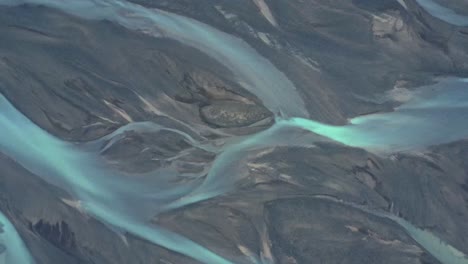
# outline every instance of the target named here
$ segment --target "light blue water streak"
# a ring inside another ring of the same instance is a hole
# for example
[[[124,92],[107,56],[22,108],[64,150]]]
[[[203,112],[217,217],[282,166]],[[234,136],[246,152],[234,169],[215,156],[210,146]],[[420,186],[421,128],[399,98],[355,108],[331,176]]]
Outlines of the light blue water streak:
[[[277,124],[281,125],[299,127],[335,140],[346,145],[365,148],[371,151],[387,153],[412,150],[421,150],[428,146],[452,142],[461,139],[468,138],[468,84],[466,79],[447,78],[441,80],[436,84],[422,88],[412,94],[413,98],[392,112],[367,115],[351,119],[349,124],[345,126],[333,126],[301,118],[284,119]]]
[[[104,167],[99,161],[99,156],[86,146],[78,146],[58,140],[40,129],[10,105],[4,98],[0,98],[0,124],[3,129],[0,141],[0,150],[16,160],[30,171],[67,190],[83,202],[85,209],[95,217],[109,224],[152,242],[189,256],[206,263],[227,263],[229,262],[193,242],[174,233],[161,229],[146,222],[153,212],[167,205],[173,208],[210,198],[230,190],[239,179],[236,174],[240,168],[236,164],[248,151],[268,146],[286,144],[294,134],[288,134],[293,128],[301,128],[325,136],[347,145],[376,150],[400,151],[448,142],[466,137],[466,117],[466,89],[454,88],[448,83],[443,84],[449,88],[433,94],[429,92],[421,94],[392,113],[384,113],[355,118],[348,126],[336,127],[301,118],[307,116],[303,103],[290,81],[270,63],[259,55],[243,41],[233,37],[193,20],[157,10],[151,10],[119,0],[91,0],[71,1],[49,0],[1,0],[0,3],[17,5],[25,2],[46,5],[89,19],[108,19],[128,28],[148,31],[152,34],[172,38],[199,49],[221,62],[234,73],[247,89],[258,96],[271,111],[284,113],[288,117],[295,116],[296,118],[280,120],[271,129],[240,140],[235,144],[228,144],[219,155],[205,181],[200,186],[194,183],[181,186],[171,183],[178,173],[169,170],[156,172],[156,180],[144,178],[132,181]],[[464,17],[448,16],[446,10],[433,10],[432,14],[453,24],[463,23]],[[426,10],[431,10],[431,1],[417,0]],[[448,252],[444,247],[433,248],[426,246],[433,255],[439,254],[433,250]],[[424,235],[415,234],[416,240],[422,240],[421,245],[425,243]],[[129,125],[126,129],[137,129],[139,125]],[[447,258],[445,263],[459,263]],[[467,80],[456,80],[457,86]],[[109,145],[116,139],[109,138]],[[399,221],[403,228],[406,223]]]
[[[84,209],[90,214],[108,224],[149,241],[198,260],[204,263],[231,263],[188,239],[171,232],[150,224],[149,221],[160,206],[185,194],[194,187],[190,184],[178,185],[172,181],[178,174],[168,170],[156,171],[151,179],[141,179],[137,180],[126,177],[103,166],[103,162],[97,154],[85,151],[74,144],[61,141],[42,130],[15,109],[4,97],[0,95],[0,125],[2,132],[0,139],[0,151],[11,157],[24,167],[47,181],[68,191],[82,202]]]
[[[463,15],[459,14],[452,10],[432,0],[416,0],[417,3],[422,7],[430,14],[435,17],[447,23],[457,26],[461,26],[463,27],[468,26],[468,16]]]
[[[18,234],[14,226],[4,214],[0,211],[0,264],[15,264],[13,263],[22,264],[33,264],[34,262],[30,255],[28,250]]]
[[[79,0],[74,1],[54,0],[0,0],[0,4],[11,5],[17,5],[25,3],[38,4],[53,7],[77,16],[88,19],[106,19],[117,23],[131,30],[140,30],[152,35],[177,40],[186,45],[192,46],[210,56],[225,66],[236,76],[239,83],[246,89],[254,94],[263,102],[266,107],[275,113],[281,112],[287,116],[309,117],[303,101],[292,82],[270,62],[260,55],[243,40],[220,31],[210,26],[189,18],[155,9],[149,9],[139,5],[120,0]]]

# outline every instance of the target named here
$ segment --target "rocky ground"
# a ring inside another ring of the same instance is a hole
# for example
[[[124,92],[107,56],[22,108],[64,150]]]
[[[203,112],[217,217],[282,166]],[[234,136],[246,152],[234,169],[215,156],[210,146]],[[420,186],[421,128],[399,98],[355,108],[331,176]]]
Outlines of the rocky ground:
[[[153,219],[154,223],[179,233],[236,263],[252,263],[245,256],[262,256],[264,263],[440,263],[435,258],[393,222],[322,197],[331,197],[390,212],[402,217],[417,226],[428,230],[468,255],[468,141],[462,141],[432,147],[423,153],[399,153],[389,156],[378,156],[364,150],[331,143],[323,143],[314,148],[276,147],[250,153],[246,160],[246,177],[236,184],[237,189],[224,195],[159,215]],[[212,58],[182,43],[129,30],[108,21],[84,20],[44,6],[21,5],[14,7],[0,6],[0,92],[31,120],[52,134],[67,141],[85,142],[99,138],[126,124],[139,121],[152,121],[184,131],[198,140],[218,140],[222,143],[232,137],[251,134],[269,127],[274,122],[273,115],[256,96],[245,90],[228,69]],[[432,81],[436,75],[468,76],[468,29],[450,25],[430,16],[412,0],[405,1],[407,9],[394,0],[297,0],[233,1],[229,0],[171,1],[127,0],[135,3],[191,17],[243,39],[288,76],[298,89],[312,120],[344,125],[349,117],[390,110],[404,101],[404,91]],[[191,259],[130,235],[121,234],[87,215],[67,193],[39,179],[8,157],[0,154],[0,209],[10,218],[39,264],[70,263],[197,263]],[[175,166],[183,173],[203,173],[217,155],[188,142],[186,137],[169,131],[142,133],[129,131],[101,154],[111,166],[128,173],[144,173],[162,167]],[[446,4],[468,13],[468,8],[463,1],[450,0]]]

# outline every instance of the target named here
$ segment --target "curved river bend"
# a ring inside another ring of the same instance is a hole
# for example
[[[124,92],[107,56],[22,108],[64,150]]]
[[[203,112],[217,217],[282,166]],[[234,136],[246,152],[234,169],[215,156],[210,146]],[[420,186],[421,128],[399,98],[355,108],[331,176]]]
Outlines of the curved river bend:
[[[235,76],[245,89],[253,93],[263,102],[265,106],[275,113],[281,112],[288,116],[307,117],[308,113],[301,98],[290,80],[271,63],[260,55],[244,41],[195,20],[174,14],[155,9],[150,9],[121,0],[84,0],[74,1],[52,0],[0,0],[0,4],[15,5],[26,3],[45,5],[56,8],[77,16],[88,19],[105,19],[112,21],[132,30],[139,30],[157,37],[164,37],[173,39],[198,49],[227,67]]]
[[[295,140],[293,131],[307,130],[346,145],[365,148],[373,152],[380,153],[418,149],[428,146],[457,140],[468,136],[468,123],[462,122],[468,114],[468,92],[466,79],[446,79],[433,86],[415,92],[412,98],[393,112],[376,114],[354,118],[348,126],[331,126],[306,119],[308,115],[300,96],[291,82],[269,62],[244,42],[201,23],[184,17],[116,0],[92,1],[30,0],[24,1],[0,0],[0,4],[15,4],[24,3],[45,4],[72,14],[90,19],[109,19],[131,29],[150,31],[155,35],[172,38],[197,48],[220,61],[235,74],[241,84],[260,98],[273,113],[282,112],[288,118],[280,119],[269,129],[247,137],[235,139],[221,147],[198,141],[181,132],[152,123],[132,123],[99,140],[81,145],[64,142],[48,134],[15,109],[4,97],[0,95],[0,125],[2,132],[0,139],[0,151],[13,158],[24,167],[48,182],[66,190],[82,203],[85,210],[94,217],[111,226],[190,257],[204,263],[222,264],[231,262],[184,237],[149,223],[149,219],[162,210],[167,210],[190,204],[222,194],[232,189],[237,179],[238,162],[248,151],[268,146],[313,144],[312,140],[303,138]],[[172,180],[180,176],[174,169],[160,169],[138,182],[106,166],[99,155],[99,146],[126,130],[154,131],[163,129],[170,130],[183,136],[193,145],[218,154],[206,178],[202,183],[196,182],[178,185]],[[424,248],[443,263],[451,264],[468,263],[464,254],[439,240],[431,234],[415,227],[406,221],[393,215],[363,209],[369,213],[390,219],[397,223]],[[6,245],[6,256],[20,264],[32,262],[27,251],[13,227],[4,216],[0,214],[0,220],[4,225],[4,233],[0,234]],[[229,176],[220,171],[229,172]]]

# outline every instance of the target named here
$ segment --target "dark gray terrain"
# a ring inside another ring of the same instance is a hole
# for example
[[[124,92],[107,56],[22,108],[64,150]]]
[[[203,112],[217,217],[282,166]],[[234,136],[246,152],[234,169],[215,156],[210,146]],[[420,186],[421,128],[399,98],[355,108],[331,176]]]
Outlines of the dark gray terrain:
[[[73,1],[43,0],[20,1],[0,0],[0,94],[6,98],[0,105],[0,210],[15,228],[32,259],[30,263],[44,264],[81,263],[109,264],[198,263],[372,264],[376,263],[447,264],[468,262],[468,130],[463,137],[402,151],[380,150],[356,144],[350,139],[303,127],[276,128],[284,120],[298,116],[328,125],[347,127],[354,118],[391,112],[408,102],[420,90],[446,77],[463,79],[466,87],[453,109],[447,112],[446,119],[455,111],[468,121],[468,56],[468,26],[457,25],[424,8],[424,0],[114,0],[95,0],[110,5],[128,5],[129,9],[170,14],[177,28],[164,28],[172,22],[143,20],[144,28],[137,28],[122,19],[111,19],[86,6],[72,5]],[[270,84],[272,77],[289,80],[302,103],[270,87],[256,87],[258,83]],[[431,0],[457,15],[468,20],[468,4],[463,0]],[[23,264],[13,262],[16,245],[3,238],[0,224],[0,257],[0,264]],[[98,190],[116,190],[121,197],[100,200],[79,188],[95,181]],[[161,230],[161,238],[147,238],[127,224],[144,218],[145,225]],[[223,35],[209,35],[176,21],[180,16],[210,28]],[[43,136],[8,111],[7,101],[48,136]],[[91,161],[59,150],[75,148],[92,157]],[[113,205],[130,216],[121,221],[109,213]],[[233,52],[237,46],[250,48],[258,58]],[[240,44],[224,49],[207,46],[216,43],[223,46],[229,40]],[[429,129],[416,136],[424,137],[441,132]],[[72,175],[65,181],[57,178],[64,171]],[[236,58],[247,68],[235,70]],[[138,16],[123,9],[121,17]],[[116,173],[115,183],[107,175],[108,170]],[[303,116],[288,113],[303,108]],[[434,107],[445,114],[446,104]],[[191,33],[203,43],[206,47],[191,39]],[[91,205],[108,205],[109,211]],[[278,71],[270,75],[269,64]],[[96,162],[99,169],[88,170]],[[42,159],[50,163],[41,168]],[[170,30],[187,33],[180,36]],[[76,178],[86,174],[83,181]]]

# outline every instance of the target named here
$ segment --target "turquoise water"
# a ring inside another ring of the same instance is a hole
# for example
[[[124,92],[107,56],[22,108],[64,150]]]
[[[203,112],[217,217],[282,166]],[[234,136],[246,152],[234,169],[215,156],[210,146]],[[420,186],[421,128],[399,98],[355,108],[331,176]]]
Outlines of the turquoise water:
[[[4,214],[0,212],[0,264],[10,264],[14,263],[23,264],[30,264],[34,263],[28,251],[28,250],[13,226],[8,219]]]
[[[12,106],[4,97],[0,95],[0,125],[2,132],[0,139],[0,151],[13,158],[27,169],[47,181],[67,191],[82,203],[84,209],[94,217],[111,226],[205,263],[231,263],[226,259],[184,237],[149,223],[150,219],[162,211],[177,208],[220,195],[235,189],[236,183],[246,175],[243,161],[249,152],[272,146],[312,145],[316,140],[322,140],[316,134],[349,146],[365,148],[370,151],[380,153],[421,149],[431,145],[454,141],[468,136],[468,105],[467,79],[443,79],[437,84],[414,91],[410,100],[392,112],[375,114],[353,118],[347,126],[333,126],[309,120],[303,102],[292,83],[270,63],[242,41],[196,21],[176,15],[115,0],[94,1],[90,0],[71,1],[53,0],[0,0],[4,4],[19,4],[24,2],[48,5],[87,19],[109,19],[131,29],[150,31],[155,36],[172,38],[197,48],[223,63],[247,89],[258,96],[273,113],[282,112],[286,118],[279,118],[271,128],[250,136],[232,138],[223,146],[217,147],[193,138],[185,133],[148,122],[130,124],[99,140],[80,145],[62,141],[50,135],[34,124]],[[206,177],[178,184],[177,180],[181,176],[176,170],[168,168],[159,169],[147,174],[130,177],[107,167],[99,154],[102,146],[112,146],[127,130],[156,131],[163,129],[178,133],[193,145],[218,155]],[[435,256],[440,255],[443,263],[465,263],[465,257],[450,258],[457,252],[434,242],[436,238],[428,232],[410,229],[407,222],[395,220],[424,247]],[[27,251],[10,224],[7,235],[16,238],[17,243],[10,243],[11,256],[27,255]],[[17,263],[29,263],[21,259]]]
[[[230,190],[236,182],[238,159],[248,151],[271,144],[279,144],[287,139],[286,135],[276,134],[274,129],[259,133],[257,136],[240,139],[223,149],[201,143],[184,133],[148,122],[130,124],[99,140],[81,145],[61,141],[41,129],[14,108],[4,97],[0,95],[0,125],[2,132],[0,139],[0,151],[13,158],[25,168],[49,182],[66,190],[81,201],[83,207],[87,212],[103,222],[114,227],[205,263],[231,263],[188,239],[149,223],[152,217],[163,210],[173,209],[216,196]],[[214,152],[222,152],[215,161],[206,180],[202,182],[185,182],[181,185],[176,181],[180,175],[174,170],[166,168],[156,170],[144,176],[130,177],[109,169],[99,155],[99,146],[108,147],[126,131],[133,130],[142,132],[157,131],[163,129],[179,133],[195,146]],[[276,141],[269,135],[275,135]]]
[[[417,3],[421,6],[429,13],[433,16],[441,20],[453,25],[458,26],[468,26],[468,16],[463,15],[459,14],[452,10],[448,8],[443,6],[432,0],[416,0]]]
[[[416,227],[407,221],[401,218],[399,218],[393,215],[389,215],[386,217],[393,220],[406,230],[408,234],[424,248],[429,252],[437,259],[442,263],[451,264],[468,264],[468,259],[466,255],[462,252],[448,244],[443,241],[439,238],[433,234],[425,230]]]
[[[428,146],[445,143],[468,137],[468,93],[468,84],[466,79],[449,78],[441,80],[436,84],[420,89],[414,93],[409,101],[397,108],[392,112],[374,114],[352,118],[347,126],[332,126],[301,118],[293,118],[281,121],[281,125],[298,127],[324,136],[346,145],[365,148],[373,152],[392,152],[423,149]]]
[[[244,88],[257,95],[267,107],[275,113],[281,112],[287,116],[308,117],[308,113],[302,99],[289,79],[273,65],[242,40],[215,29],[207,25],[192,19],[154,9],[148,9],[138,5],[119,0],[84,0],[74,1],[52,0],[0,0],[0,4],[16,5],[24,3],[40,4],[56,8],[77,16],[89,19],[106,19],[117,23],[132,30],[140,30],[157,37],[164,37],[173,39],[198,49],[221,63],[231,71]]]
[[[372,210],[364,206],[327,196],[316,196],[314,197],[323,200],[327,200],[349,206],[364,212],[381,218],[385,218],[390,220],[401,226],[407,233],[410,236],[442,263],[451,264],[468,264],[468,258],[464,253],[446,243],[428,231],[418,228],[402,218],[388,212],[377,210]]]
[[[189,184],[177,185],[173,180],[178,174],[174,171],[167,170],[155,171],[152,177],[142,178],[137,181],[106,168],[97,153],[87,152],[86,149],[67,142],[63,142],[43,131],[14,108],[4,97],[0,95],[0,127],[2,127],[2,135],[0,139],[0,151],[13,158],[24,167],[47,181],[68,191],[82,202],[84,210],[105,223],[154,243],[198,260],[204,263],[231,263],[188,239],[171,232],[150,224],[149,221],[161,206],[187,193],[193,186]]]
[[[0,141],[0,150],[40,177],[68,191],[83,203],[84,210],[103,222],[167,248],[206,263],[229,263],[229,261],[215,254],[192,241],[179,235],[149,224],[149,220],[160,211],[177,208],[223,194],[235,188],[235,184],[243,177],[243,160],[249,152],[272,146],[312,145],[318,138],[312,134],[318,134],[346,145],[365,148],[371,151],[397,151],[419,149],[428,146],[460,139],[468,136],[468,125],[465,121],[468,114],[468,83],[463,79],[445,79],[435,85],[423,88],[414,93],[412,98],[393,112],[368,115],[351,119],[348,126],[332,126],[301,118],[280,119],[269,129],[250,136],[235,138],[220,148],[199,142],[187,134],[148,122],[130,124],[99,140],[81,145],[64,142],[48,134],[30,121],[13,107],[4,97],[0,96],[0,125],[3,129]],[[145,177],[134,178],[123,175],[104,166],[99,154],[99,146],[110,145],[127,130],[147,131],[156,131],[162,129],[168,129],[183,136],[192,144],[218,154],[206,178],[201,182],[189,182],[179,185],[174,181],[179,176],[177,172],[169,169],[156,170]],[[464,263],[465,257],[454,256],[454,248],[441,242],[428,232],[409,228],[407,222],[396,219],[421,245],[434,255],[438,254],[443,256],[444,263]],[[313,132],[305,135],[302,130]]]

